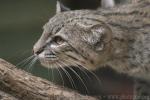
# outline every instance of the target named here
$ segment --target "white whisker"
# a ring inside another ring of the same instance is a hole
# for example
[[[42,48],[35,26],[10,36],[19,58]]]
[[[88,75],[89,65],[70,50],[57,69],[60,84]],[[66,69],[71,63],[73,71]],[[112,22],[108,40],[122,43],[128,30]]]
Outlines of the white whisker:
[[[86,70],[94,76],[99,83],[99,84],[103,84],[102,83],[98,76],[94,73],[86,68],[87,67],[82,66],[81,68],[85,69]]]
[[[33,59],[29,64],[27,68],[28,73],[29,72],[32,71],[33,66],[36,62],[38,58],[37,57],[33,58]]]
[[[51,69],[52,75],[51,73],[52,77],[52,82],[54,82],[55,81],[54,76],[54,71],[53,66],[55,67],[55,65],[54,65],[52,66],[51,64]]]
[[[87,92],[88,93],[89,93],[88,89],[83,80],[80,76],[81,75],[78,75],[76,71],[75,71],[70,67],[66,67],[68,68],[75,74],[82,83],[84,86]],[[64,59],[65,62],[70,63],[70,62]],[[67,66],[67,65],[66,64],[66,66]]]
[[[63,86],[64,88],[65,83],[61,72],[57,66],[57,71],[58,71],[62,81]]]
[[[76,67],[80,69],[80,71],[82,71],[90,80],[91,78],[85,70],[83,69],[77,64],[76,63],[75,61],[69,60],[67,61],[66,59],[65,62],[66,60],[68,63],[73,62],[74,63]]]
[[[50,69],[48,66],[48,76],[49,80],[51,80]]]
[[[17,67],[23,64],[24,65],[30,61],[30,60],[36,56],[33,55],[23,60],[17,64],[16,65]]]
[[[48,71],[49,79],[53,82],[54,82],[54,78],[53,71],[53,66],[52,65],[48,63]],[[51,74],[50,76],[50,72],[51,70]]]
[[[84,71],[84,69],[93,75],[99,83],[99,84],[102,84],[101,80],[99,79],[99,77],[94,73],[86,68],[86,67],[83,66],[80,67],[79,65],[74,61],[73,60],[69,60],[69,61],[66,60],[64,60],[67,61],[68,63],[73,62],[77,68],[78,67],[80,70],[82,70],[82,72],[84,72],[88,78],[89,77],[90,80],[90,78],[89,75]],[[70,62],[69,62],[70,61]],[[83,70],[82,69],[83,69]]]
[[[70,67],[67,67],[77,76],[84,86],[87,92],[88,93],[89,93],[88,89],[82,78],[78,75],[76,71]]]
[[[59,62],[60,64],[59,65],[60,67],[64,72],[67,76],[70,82],[72,87],[75,89],[77,89],[74,81],[70,74],[69,74],[65,68],[63,68],[62,63],[65,67],[67,65],[63,62]]]

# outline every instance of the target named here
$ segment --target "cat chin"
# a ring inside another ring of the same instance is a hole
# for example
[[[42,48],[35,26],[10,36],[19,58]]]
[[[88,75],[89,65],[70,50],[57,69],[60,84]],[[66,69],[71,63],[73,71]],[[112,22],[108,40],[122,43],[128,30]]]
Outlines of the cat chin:
[[[40,61],[41,65],[46,68],[50,69],[53,68],[51,69],[55,68],[53,69],[57,68],[55,69],[60,68],[62,69],[63,68],[75,67],[80,68],[78,67],[83,67],[79,65],[79,66],[72,64],[66,64],[66,65],[58,63],[59,62],[52,62],[54,63]]]
[[[53,61],[45,60],[40,60],[40,62],[43,67],[50,68],[56,68],[57,66],[56,65],[57,61]]]
[[[44,58],[46,57],[42,58],[38,58],[41,63],[46,63],[50,64],[58,62],[60,60],[57,58],[52,58],[54,59],[48,58]]]
[[[49,69],[53,68],[57,68],[59,67],[55,65],[57,64],[53,64],[49,63],[51,64],[45,63],[42,62],[41,65],[44,67]]]

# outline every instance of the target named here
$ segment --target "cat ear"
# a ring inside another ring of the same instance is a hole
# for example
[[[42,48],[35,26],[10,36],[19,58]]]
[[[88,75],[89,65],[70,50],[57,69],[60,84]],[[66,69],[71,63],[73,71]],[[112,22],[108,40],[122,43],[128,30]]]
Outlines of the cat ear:
[[[102,24],[100,24],[98,24],[91,27],[92,36],[93,34],[94,38],[95,39],[96,39],[95,45],[95,49],[98,51],[100,51],[104,49],[106,44],[110,43],[110,42],[112,39],[112,33],[111,29],[105,24],[100,25]]]
[[[100,51],[104,50],[106,44],[110,44],[110,42],[112,39],[112,31],[108,25],[104,23],[96,22],[91,25],[89,24],[90,25],[86,25],[82,23],[77,22],[79,23],[76,23],[76,26],[85,30],[90,33],[87,35],[87,33],[84,37],[84,40],[89,43],[95,45],[94,48],[95,46],[95,50]]]
[[[91,32],[91,36],[92,34],[91,38],[92,36],[93,40],[98,40],[96,41],[100,40],[101,42],[101,40],[106,43],[110,41],[112,37],[112,32],[109,26],[104,23],[96,23],[96,22],[92,24],[94,25],[86,25],[82,23],[79,22],[75,24],[81,28],[83,28],[83,29],[88,31],[89,29]]]
[[[103,41],[106,43],[110,41],[112,36],[112,32],[110,28],[108,26],[104,25],[97,24],[97,25],[92,26],[91,29],[92,33],[95,34],[100,35],[98,36],[103,37]]]
[[[56,13],[58,13],[66,11],[70,11],[70,8],[69,8],[64,5],[59,1],[57,1],[56,8]]]

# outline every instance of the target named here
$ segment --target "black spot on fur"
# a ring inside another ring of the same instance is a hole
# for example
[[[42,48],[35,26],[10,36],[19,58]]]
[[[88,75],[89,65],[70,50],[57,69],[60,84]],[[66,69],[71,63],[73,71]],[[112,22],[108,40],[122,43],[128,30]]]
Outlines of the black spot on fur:
[[[94,61],[92,60],[90,60],[91,64],[94,64]]]

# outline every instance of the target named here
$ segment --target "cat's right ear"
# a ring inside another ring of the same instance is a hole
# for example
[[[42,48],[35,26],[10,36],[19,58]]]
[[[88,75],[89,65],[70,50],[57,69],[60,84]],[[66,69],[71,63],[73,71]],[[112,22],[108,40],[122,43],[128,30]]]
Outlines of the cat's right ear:
[[[64,5],[59,1],[57,1],[56,8],[56,13],[65,12],[66,11],[70,11],[70,8],[69,8]]]

